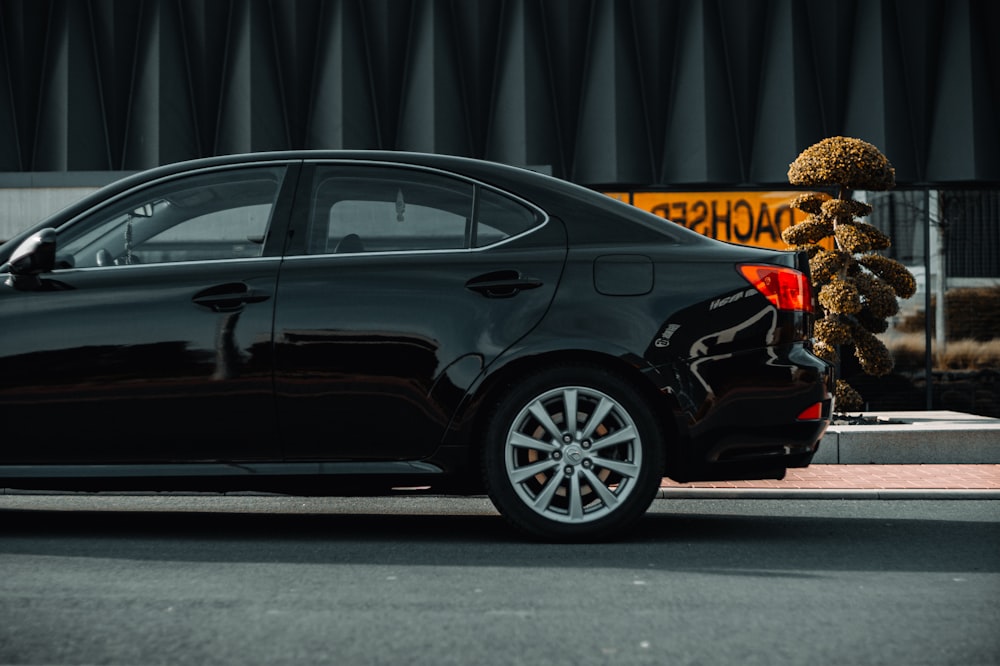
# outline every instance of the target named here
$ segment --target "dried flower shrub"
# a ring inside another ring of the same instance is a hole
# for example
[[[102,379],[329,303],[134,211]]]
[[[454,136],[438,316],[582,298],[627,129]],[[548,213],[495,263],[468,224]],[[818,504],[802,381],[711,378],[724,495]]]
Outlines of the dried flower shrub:
[[[828,319],[824,318],[817,321],[814,328],[814,333],[815,337],[824,341],[825,346],[845,344],[851,341],[851,329],[847,324],[833,319]]]
[[[853,200],[835,199],[830,199],[820,206],[820,213],[823,218],[831,220],[842,220],[855,217],[865,217],[870,215],[873,209],[871,205],[866,203]]]
[[[838,379],[836,382],[836,387],[835,391],[838,407],[845,404],[848,405],[839,411],[849,411],[861,409],[863,402],[861,395],[849,384],[846,381]]]
[[[819,340],[814,343],[813,350],[814,354],[820,358],[834,364],[839,363],[839,356],[836,347]]]
[[[884,155],[874,145],[858,139],[838,136],[825,139],[804,150],[790,166],[788,174],[790,184],[811,187],[822,187],[833,186],[853,190],[859,189],[880,191],[890,189],[895,186],[894,169]]]
[[[831,199],[830,195],[820,192],[806,192],[795,197],[789,204],[791,208],[798,209],[810,215],[815,215],[821,212],[823,203]]]
[[[916,280],[910,271],[897,261],[877,254],[869,253],[857,258],[857,262],[886,281],[900,298],[911,298],[916,292]]]
[[[834,229],[832,220],[824,220],[811,216],[805,220],[789,227],[782,232],[782,238],[788,245],[799,245],[814,244],[825,238],[829,237],[833,233]]]
[[[896,294],[890,285],[879,278],[868,273],[863,273],[854,278],[855,283],[858,287],[860,292],[864,294],[864,304],[875,318],[886,319],[896,314],[900,310]]]
[[[883,376],[891,372],[893,365],[893,360],[885,344],[869,331],[862,327],[858,326],[852,328],[852,333],[855,355],[865,373],[874,376]]]
[[[877,317],[872,313],[871,309],[866,306],[859,312],[854,315],[854,320],[867,330],[875,334],[885,333],[888,329],[888,322],[886,318]]]
[[[836,226],[834,233],[839,247],[852,254],[877,250],[887,249],[891,243],[889,237],[872,225],[858,222],[860,223],[842,223]],[[796,225],[788,229],[794,229]]]
[[[834,250],[825,250],[821,249],[810,258],[810,271],[814,285],[824,284],[828,282],[846,266],[851,257],[848,253]]]
[[[833,275],[829,282],[821,287],[818,296],[819,303],[827,312],[844,315],[856,313],[860,311],[862,307],[860,292],[852,279],[842,277],[838,275]]]
[[[885,345],[875,336],[888,328],[887,318],[899,312],[898,298],[910,298],[916,291],[916,280],[901,263],[876,253],[891,246],[889,237],[872,225],[859,220],[873,213],[870,204],[849,199],[848,190],[886,190],[895,186],[895,172],[887,158],[872,144],[850,137],[830,137],[804,150],[789,167],[788,176],[790,184],[811,187],[837,187],[838,197],[815,192],[798,195],[790,205],[809,214],[807,219],[785,230],[782,235],[785,242],[797,249],[818,248],[817,244],[832,236],[835,249],[810,249],[810,270],[824,316],[814,326],[814,353],[828,361],[839,363],[838,345],[850,345],[863,371],[876,377],[890,373],[894,363]],[[841,412],[862,409],[863,397],[844,380],[836,382],[836,409]]]

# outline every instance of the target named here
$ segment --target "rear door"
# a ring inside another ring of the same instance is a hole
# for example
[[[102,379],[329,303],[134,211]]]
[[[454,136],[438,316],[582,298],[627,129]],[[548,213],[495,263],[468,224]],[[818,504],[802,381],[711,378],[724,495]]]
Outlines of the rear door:
[[[438,171],[381,165],[316,164],[304,170],[294,223],[296,243],[283,263],[276,307],[276,396],[284,452],[288,459],[354,460],[415,459],[429,454],[438,446],[459,402],[482,368],[540,321],[554,295],[567,251],[562,227],[522,200]]]

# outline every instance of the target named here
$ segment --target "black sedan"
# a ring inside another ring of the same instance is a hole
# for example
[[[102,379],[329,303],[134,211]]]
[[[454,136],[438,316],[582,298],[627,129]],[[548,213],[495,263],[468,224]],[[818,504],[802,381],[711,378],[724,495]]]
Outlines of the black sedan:
[[[328,495],[408,492],[487,493],[508,521],[533,537],[555,540],[605,539],[635,522],[651,504],[664,475],[679,481],[772,478],[810,462],[830,419],[832,368],[809,351],[814,305],[805,255],[719,243],[598,193],[530,171],[458,157],[387,152],[286,152],[221,157],[159,167],[112,184],[0,246],[0,420],[0,487],[101,490],[249,490]]]

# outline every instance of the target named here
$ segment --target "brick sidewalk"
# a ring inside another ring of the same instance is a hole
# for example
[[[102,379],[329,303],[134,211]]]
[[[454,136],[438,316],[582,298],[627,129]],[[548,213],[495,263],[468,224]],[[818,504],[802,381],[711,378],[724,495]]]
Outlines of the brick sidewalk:
[[[1000,465],[976,464],[902,464],[898,465],[813,465],[804,469],[791,469],[784,480],[677,483],[665,478],[660,488],[707,488],[752,489],[761,488],[782,490],[803,489],[815,490],[826,489],[865,490],[917,490],[921,489],[950,490],[1000,490]]]

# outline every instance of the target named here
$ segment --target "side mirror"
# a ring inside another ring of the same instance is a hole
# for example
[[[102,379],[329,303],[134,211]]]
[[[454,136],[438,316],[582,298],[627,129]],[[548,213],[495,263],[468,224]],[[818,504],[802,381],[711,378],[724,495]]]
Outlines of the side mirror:
[[[37,281],[37,275],[52,271],[55,265],[56,237],[56,231],[52,228],[46,228],[35,233],[23,241],[10,256],[8,262],[0,266],[0,273],[10,273],[8,283],[17,286],[18,278],[27,278],[32,282]]]

